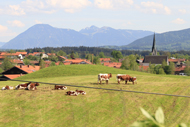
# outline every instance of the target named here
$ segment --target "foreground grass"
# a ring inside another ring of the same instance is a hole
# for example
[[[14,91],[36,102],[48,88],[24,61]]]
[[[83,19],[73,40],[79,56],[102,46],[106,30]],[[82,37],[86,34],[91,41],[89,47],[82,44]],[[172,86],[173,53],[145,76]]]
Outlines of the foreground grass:
[[[178,123],[183,122],[189,124],[190,118],[189,114],[190,112],[190,107],[189,98],[188,98],[154,95],[133,93],[119,92],[93,89],[77,88],[87,92],[87,95],[71,96],[66,96],[64,91],[52,90],[54,86],[50,85],[41,84],[36,91],[17,90],[7,91],[0,91],[0,126],[38,126],[50,127],[55,126],[88,126],[92,127],[103,126],[109,127],[122,126],[128,126],[137,120],[141,120],[144,118],[139,109],[141,107],[153,114],[160,105],[163,108],[166,119],[166,125],[169,127],[173,127]],[[22,76],[23,79],[41,82],[68,84],[81,86],[85,86],[107,88],[128,90],[169,94],[184,95],[190,96],[189,90],[190,92],[189,84],[190,80],[188,77],[156,75],[110,68],[103,68],[99,67],[99,72],[94,70],[90,66],[88,71],[92,74],[83,74],[83,68],[78,68],[82,72],[75,71],[77,72],[75,76],[69,76],[73,73],[72,70],[68,71],[67,69],[62,73],[57,70],[57,73],[62,74],[57,76],[53,75],[50,77],[42,76],[36,73],[40,77],[30,78],[34,75],[28,77]],[[117,85],[115,77],[117,73],[125,73],[136,76],[138,80],[138,84],[133,85],[130,83],[125,86],[123,81],[120,85]],[[105,73],[109,71],[113,76],[110,80],[108,85],[105,84],[97,85],[97,74],[93,73]],[[21,82],[12,81],[0,82],[0,87],[7,85],[15,86]],[[68,90],[75,90],[75,87],[68,87]],[[65,74],[68,73],[69,77]]]

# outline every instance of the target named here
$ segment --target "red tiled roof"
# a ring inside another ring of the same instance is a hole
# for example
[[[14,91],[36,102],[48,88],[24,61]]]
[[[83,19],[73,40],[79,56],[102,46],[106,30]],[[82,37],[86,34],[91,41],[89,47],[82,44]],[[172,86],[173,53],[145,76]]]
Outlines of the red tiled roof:
[[[177,67],[176,66],[175,71],[183,71],[184,70],[186,66],[181,66],[183,67]]]
[[[112,67],[119,68],[121,67],[122,63],[112,62],[111,63],[107,62],[103,64],[105,65],[104,66]]]
[[[149,67],[150,66],[139,66],[139,68],[142,68],[143,67],[143,70],[147,70]]]
[[[40,62],[38,61],[30,61],[31,64],[38,64]]]
[[[5,56],[0,56],[1,59],[5,58]]]
[[[68,59],[63,56],[58,56],[61,58],[67,60],[65,59]]]
[[[15,52],[19,55],[19,54],[26,55],[27,55],[27,52]]]
[[[168,59],[169,62],[185,62],[185,59]]]
[[[85,59],[67,59],[63,62],[71,62],[73,64],[78,64],[82,62],[84,62],[88,63],[90,62]]]
[[[65,62],[62,64],[66,65],[70,65],[72,63],[70,62]]]
[[[18,63],[16,64],[21,63],[22,63],[24,62],[19,59],[14,59],[10,61],[14,62],[12,63]]]
[[[10,79],[13,79],[24,75],[16,74],[9,74],[7,75],[3,75],[6,77]]]
[[[48,56],[52,56],[51,55],[55,56],[57,54],[53,53],[47,53]]]
[[[27,65],[22,65],[18,66],[14,66],[28,73],[31,73],[39,70],[40,68],[40,66],[34,66],[34,67],[30,65],[29,66]]]

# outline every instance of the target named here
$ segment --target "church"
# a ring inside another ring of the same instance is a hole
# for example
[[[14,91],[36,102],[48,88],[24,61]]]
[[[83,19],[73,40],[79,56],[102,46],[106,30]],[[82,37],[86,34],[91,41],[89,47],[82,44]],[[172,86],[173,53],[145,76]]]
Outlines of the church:
[[[168,58],[168,56],[158,55],[157,54],[156,45],[155,34],[154,32],[153,40],[152,51],[151,55],[146,55],[142,63],[143,66],[149,66],[149,63],[157,65],[161,65],[164,59],[167,63],[167,65],[169,65]]]

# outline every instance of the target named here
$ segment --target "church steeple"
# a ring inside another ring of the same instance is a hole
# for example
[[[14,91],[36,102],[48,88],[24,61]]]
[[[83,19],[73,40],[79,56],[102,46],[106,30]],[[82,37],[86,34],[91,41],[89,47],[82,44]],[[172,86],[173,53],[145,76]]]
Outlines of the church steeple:
[[[152,55],[157,55],[156,44],[155,38],[155,34],[154,32],[153,42],[152,51]]]

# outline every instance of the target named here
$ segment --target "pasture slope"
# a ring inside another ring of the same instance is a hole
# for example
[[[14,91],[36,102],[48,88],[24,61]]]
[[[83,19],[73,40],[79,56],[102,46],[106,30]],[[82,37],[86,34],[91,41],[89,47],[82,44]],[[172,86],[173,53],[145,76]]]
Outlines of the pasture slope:
[[[144,119],[144,117],[140,111],[139,107],[142,107],[150,113],[154,113],[159,106],[163,108],[165,116],[165,122],[167,127],[174,127],[178,123],[183,122],[190,125],[190,103],[189,98],[145,94],[129,92],[112,91],[84,88],[77,88],[87,92],[87,95],[71,96],[65,95],[65,92],[69,90],[76,90],[76,87],[69,87],[66,91],[60,90],[52,90],[54,86],[52,85],[41,84],[36,91],[18,90],[0,91],[0,126],[8,126],[20,127],[24,126],[31,127],[74,126],[79,127],[83,126],[92,127],[102,126],[103,127],[113,127],[118,126],[125,127],[130,125],[135,121]],[[28,80],[41,82],[56,83],[103,88],[107,88],[127,90],[170,94],[190,96],[190,77],[170,75],[157,75],[140,72],[117,69],[99,65],[74,65],[66,66],[62,65],[46,68],[41,70],[18,78],[20,80]],[[137,77],[137,84],[133,85],[129,82],[127,86],[122,81],[120,85],[118,85],[115,78],[118,73],[128,74]],[[112,73],[113,77],[109,81],[107,86],[105,82],[101,85],[97,85],[97,77],[98,73]],[[23,82],[13,81],[0,81],[0,87],[8,85],[14,86]]]

